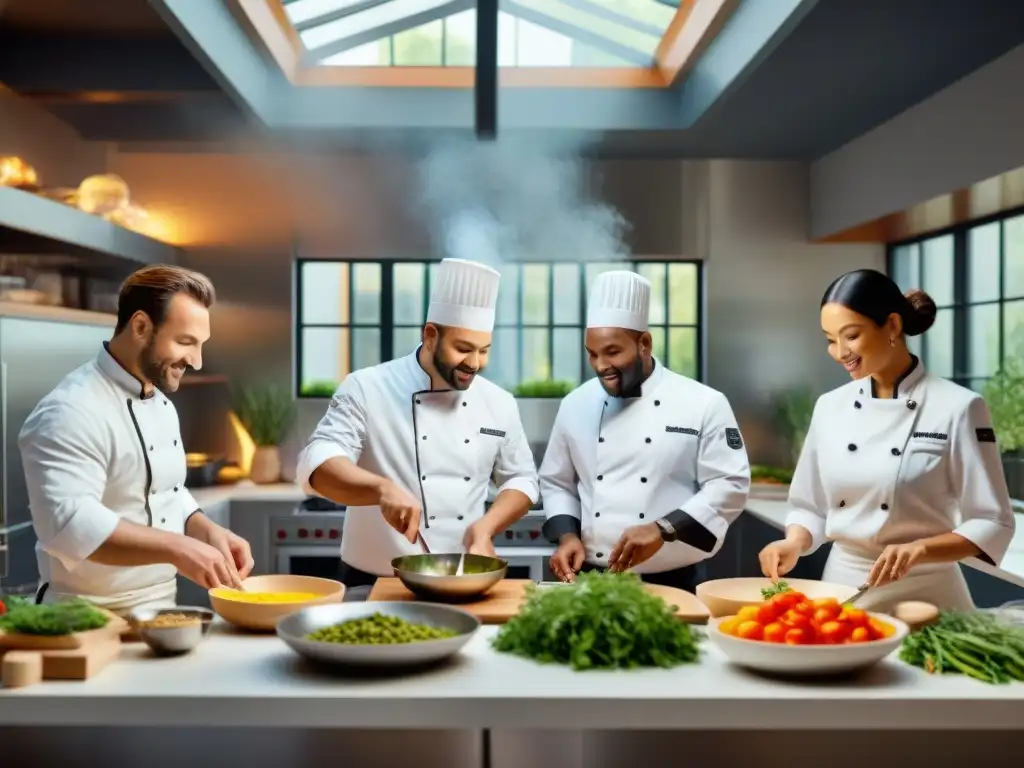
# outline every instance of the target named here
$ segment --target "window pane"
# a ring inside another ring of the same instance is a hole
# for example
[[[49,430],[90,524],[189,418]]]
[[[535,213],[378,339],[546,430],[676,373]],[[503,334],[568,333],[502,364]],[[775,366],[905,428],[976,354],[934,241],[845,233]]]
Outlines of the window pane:
[[[420,343],[422,334],[421,326],[414,327],[394,328],[392,333],[393,353],[396,358],[410,354],[417,348]]]
[[[545,380],[550,378],[551,372],[547,329],[528,329],[523,329],[522,366],[518,383],[534,380]]]
[[[485,376],[494,382],[505,388],[512,389],[520,382],[518,360],[518,330],[513,328],[496,328],[493,335],[492,347]]]
[[[345,328],[304,328],[302,332],[301,372],[302,376],[301,389],[313,384],[324,383],[335,385],[341,382],[349,372],[349,331]]]
[[[983,390],[988,380],[988,379],[979,378],[969,380],[967,384],[968,388],[979,394],[983,394]]]
[[[1024,298],[1024,215],[1004,221],[1004,296],[1010,298]]]
[[[676,9],[671,4],[665,3],[660,0],[588,0],[592,4],[598,5],[616,13],[658,28],[663,32],[668,28],[675,15]]]
[[[1005,357],[1019,356],[1024,358],[1024,301],[1012,301],[1004,304],[1004,337],[1003,352]]]
[[[650,306],[649,323],[653,325],[664,325],[667,321],[667,312],[665,304],[666,294],[666,275],[667,265],[663,263],[639,263],[637,267],[637,272],[650,281],[652,286]]]
[[[653,57],[661,37],[655,29],[648,33],[636,30],[615,21],[592,14],[573,5],[556,0],[518,0],[517,4],[522,7],[533,10],[550,18],[592,33],[608,40]]]
[[[376,365],[380,363],[381,332],[379,328],[353,328],[352,332],[352,361],[353,371]]]
[[[352,48],[337,54],[324,58],[322,64],[326,66],[351,66],[355,67],[368,66],[388,66],[392,65],[390,38],[385,38]]]
[[[353,265],[354,301],[354,314],[352,322],[356,324],[380,324],[381,265],[377,263],[357,263]]]
[[[440,66],[442,62],[442,41],[443,23],[441,19],[397,34],[393,36],[394,54],[394,65],[399,66]]]
[[[523,268],[523,285],[522,324],[527,325],[547,325],[549,321],[549,286],[550,264],[525,264]]]
[[[519,321],[518,306],[520,283],[520,264],[503,264],[499,269],[502,276],[497,300],[496,313],[496,323],[500,325],[517,325]]]
[[[925,241],[922,245],[922,267],[924,282],[923,288],[932,298],[938,307],[951,305],[954,301],[954,248],[952,235],[946,235]]]
[[[953,365],[953,310],[947,309],[938,311],[935,323],[926,335],[926,364],[932,373],[945,378],[952,378],[954,374]]]
[[[556,380],[568,381],[579,384],[581,366],[583,362],[583,332],[577,328],[556,328],[553,332],[552,378]]]
[[[893,248],[892,263],[892,272],[891,277],[904,292],[921,287],[920,268],[919,258],[920,248],[917,243]]]
[[[347,263],[325,261],[321,262],[306,262],[302,264],[301,294],[300,299],[302,324],[344,324],[349,322],[349,268]]]
[[[669,322],[673,324],[697,324],[697,304],[699,288],[697,282],[697,265],[690,263],[670,263],[669,268],[669,295],[668,300]],[[676,370],[673,363],[672,368]]]
[[[967,291],[968,301],[972,303],[999,299],[1001,227],[999,221],[990,224],[973,228],[968,232],[968,282]]]
[[[363,1],[361,0],[295,0],[297,1],[285,4],[285,10],[289,19],[293,24],[297,25],[323,15],[349,8]]]
[[[999,332],[1000,308],[998,304],[988,304],[968,308],[969,347],[968,352],[968,375],[975,377],[992,376],[999,368]]]
[[[554,293],[553,312],[554,316],[553,321],[555,325],[572,325],[579,326],[583,320],[581,316],[581,300],[580,293],[581,289],[580,268],[579,264],[555,264],[553,268]],[[556,343],[556,357],[558,346]]]
[[[498,45],[498,58],[500,67],[517,66],[517,38],[519,34],[517,19],[509,14],[499,11]],[[475,10],[473,12],[475,25]]]
[[[667,365],[667,360],[665,355],[666,329],[659,327],[651,327],[649,330],[652,337],[652,355],[663,365]]]
[[[450,66],[474,66],[476,62],[476,10],[468,10],[451,16],[444,20],[444,37],[445,65]]]
[[[395,324],[419,324],[423,322],[425,314],[426,265],[422,263],[396,263],[393,267],[394,285],[393,292],[393,316]]]
[[[696,328],[670,328],[668,340],[668,359],[667,364],[669,369],[694,379],[698,378],[696,359]]]
[[[360,34],[441,6],[446,4],[450,0],[393,0],[300,32],[300,37],[308,49],[312,50],[354,35]]]

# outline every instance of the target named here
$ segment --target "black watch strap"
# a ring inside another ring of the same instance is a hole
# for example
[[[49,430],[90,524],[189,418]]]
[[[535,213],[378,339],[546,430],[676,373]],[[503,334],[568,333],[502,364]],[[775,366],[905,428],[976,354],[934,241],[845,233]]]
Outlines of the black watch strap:
[[[677,540],[677,533],[673,525],[668,521],[664,519],[660,519],[655,522],[661,532],[661,537],[664,541],[669,542]]]

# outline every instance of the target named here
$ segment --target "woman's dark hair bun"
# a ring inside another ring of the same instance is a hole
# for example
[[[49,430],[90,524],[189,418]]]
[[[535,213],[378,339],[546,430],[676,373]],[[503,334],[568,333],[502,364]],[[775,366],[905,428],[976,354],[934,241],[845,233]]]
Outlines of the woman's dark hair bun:
[[[913,310],[913,315],[904,318],[904,331],[907,335],[914,336],[922,334],[932,326],[936,318],[937,312],[936,304],[927,292],[919,289],[915,289],[906,292],[905,297]]]

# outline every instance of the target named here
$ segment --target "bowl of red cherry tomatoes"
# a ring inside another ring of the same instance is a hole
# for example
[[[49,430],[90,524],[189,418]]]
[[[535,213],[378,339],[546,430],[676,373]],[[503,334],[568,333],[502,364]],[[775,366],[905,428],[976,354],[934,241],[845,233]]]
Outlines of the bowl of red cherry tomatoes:
[[[898,649],[909,628],[905,623],[893,617],[863,610],[834,598],[810,598],[801,591],[789,590],[772,596],[755,605],[743,606],[736,615],[711,619],[708,625],[708,638],[732,663],[765,672],[792,674],[817,675],[845,673],[876,664]]]

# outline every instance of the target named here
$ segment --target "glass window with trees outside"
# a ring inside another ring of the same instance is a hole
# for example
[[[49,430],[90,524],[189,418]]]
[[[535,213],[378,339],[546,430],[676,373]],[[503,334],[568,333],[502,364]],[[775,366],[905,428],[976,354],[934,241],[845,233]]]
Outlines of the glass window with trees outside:
[[[633,269],[653,283],[650,322],[655,356],[671,369],[694,379],[701,378],[701,266],[699,262],[646,260],[623,263],[510,263],[501,267],[502,276],[492,350],[485,377],[522,396],[550,392],[554,381],[565,391],[593,375],[583,345],[586,317],[586,297],[597,275],[610,269]],[[328,397],[349,372],[413,352],[419,343],[436,265],[433,261],[355,261],[299,260],[296,265],[296,390],[300,397]]]
[[[921,288],[930,294],[939,308],[935,326],[923,336],[911,340],[913,349],[934,373],[981,392],[984,386],[1010,359],[1024,360],[1024,214],[1017,214],[966,225],[951,231],[891,247],[889,255],[890,274],[902,289]]]

